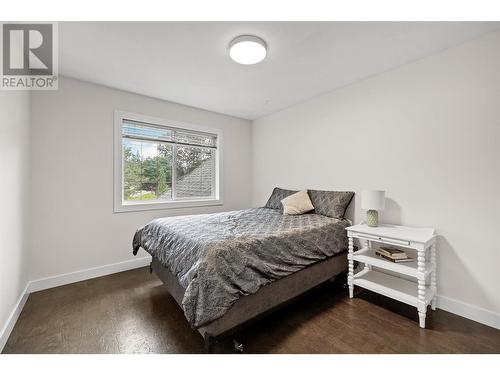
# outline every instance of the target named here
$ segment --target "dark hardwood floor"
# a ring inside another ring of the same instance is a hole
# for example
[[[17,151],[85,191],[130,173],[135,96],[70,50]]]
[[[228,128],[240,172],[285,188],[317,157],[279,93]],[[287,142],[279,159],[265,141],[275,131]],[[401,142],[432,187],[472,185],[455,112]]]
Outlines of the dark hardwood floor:
[[[181,310],[159,281],[146,267],[31,294],[2,353],[204,353],[202,337],[190,328]],[[245,347],[245,353],[500,353],[500,331],[440,310],[428,312],[426,330],[418,328],[416,310],[367,292],[362,292],[350,301],[341,285],[333,283],[325,285],[296,302],[245,329],[239,335]],[[228,339],[215,345],[215,353],[232,353],[232,340]]]

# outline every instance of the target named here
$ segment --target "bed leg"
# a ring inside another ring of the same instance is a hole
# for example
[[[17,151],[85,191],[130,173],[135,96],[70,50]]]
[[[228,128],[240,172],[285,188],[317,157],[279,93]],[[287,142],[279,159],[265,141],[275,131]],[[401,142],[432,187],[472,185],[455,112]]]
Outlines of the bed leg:
[[[151,275],[153,272],[152,263],[152,261],[149,266],[149,269]]]
[[[205,333],[204,337],[204,341],[205,353],[208,354],[212,354],[213,352],[213,345],[214,341],[213,337]]]
[[[243,344],[239,338],[234,338],[233,341],[233,347],[236,352],[242,352],[244,351],[244,347]]]

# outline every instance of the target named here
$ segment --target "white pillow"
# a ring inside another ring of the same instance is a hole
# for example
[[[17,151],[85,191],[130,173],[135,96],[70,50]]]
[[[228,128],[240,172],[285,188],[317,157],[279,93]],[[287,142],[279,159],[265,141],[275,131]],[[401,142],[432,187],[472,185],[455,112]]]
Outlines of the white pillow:
[[[288,197],[284,198],[281,202],[283,206],[283,214],[288,215],[298,215],[310,211],[314,209],[314,207],[308,195],[307,190],[303,190],[288,196]]]

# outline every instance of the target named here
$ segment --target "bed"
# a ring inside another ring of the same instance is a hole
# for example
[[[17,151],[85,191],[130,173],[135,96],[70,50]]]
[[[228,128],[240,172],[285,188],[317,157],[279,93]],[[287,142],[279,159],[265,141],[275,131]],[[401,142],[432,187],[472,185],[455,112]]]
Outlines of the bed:
[[[285,215],[268,201],[265,207],[211,214],[179,216],[156,219],[136,231],[133,241],[133,252],[135,256],[141,247],[152,256],[151,269],[163,282],[184,313],[189,324],[201,334],[205,341],[206,351],[210,352],[214,341],[262,317],[343,272],[347,269],[347,240],[345,228],[350,225],[349,220],[325,216],[314,212],[301,215]]]

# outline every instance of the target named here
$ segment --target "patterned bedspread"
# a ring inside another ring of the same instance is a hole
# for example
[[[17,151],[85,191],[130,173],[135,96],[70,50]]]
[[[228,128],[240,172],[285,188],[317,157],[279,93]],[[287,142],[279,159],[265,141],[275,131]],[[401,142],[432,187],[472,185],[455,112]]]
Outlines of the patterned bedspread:
[[[155,257],[177,277],[185,292],[182,305],[186,317],[193,328],[199,328],[222,316],[240,297],[255,293],[260,287],[291,274],[319,261],[343,251],[347,249],[347,238],[344,228],[350,225],[347,220],[340,220],[316,214],[308,214],[292,216],[284,215],[278,210],[263,208],[254,208],[245,210],[212,214],[181,216],[156,219],[136,231],[133,241],[133,252],[136,256],[139,246]]]

